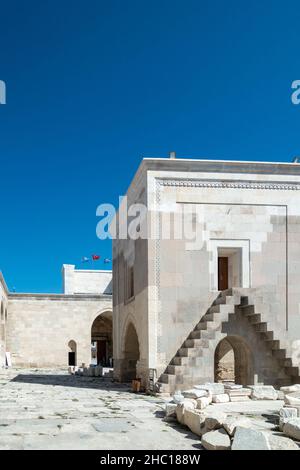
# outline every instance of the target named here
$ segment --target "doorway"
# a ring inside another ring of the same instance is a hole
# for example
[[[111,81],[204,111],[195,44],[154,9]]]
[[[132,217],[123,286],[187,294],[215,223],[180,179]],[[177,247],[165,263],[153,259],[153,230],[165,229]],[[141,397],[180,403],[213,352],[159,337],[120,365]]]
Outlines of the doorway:
[[[68,344],[69,349],[68,354],[68,365],[71,366],[76,366],[76,354],[77,346],[75,341],[74,340],[70,340]]]
[[[100,365],[104,367],[113,367],[113,351],[112,328],[112,312],[105,312],[97,316],[92,325],[91,332],[91,364],[96,365]]]
[[[223,291],[233,287],[242,287],[242,252],[241,248],[231,248],[218,248],[218,290]]]
[[[245,386],[254,384],[254,361],[252,351],[244,339],[239,336],[228,336],[219,342],[215,350],[214,364],[215,382],[232,382]]]
[[[223,291],[223,290],[227,290],[229,288],[228,283],[228,257],[223,256],[219,256],[218,259],[218,290]]]

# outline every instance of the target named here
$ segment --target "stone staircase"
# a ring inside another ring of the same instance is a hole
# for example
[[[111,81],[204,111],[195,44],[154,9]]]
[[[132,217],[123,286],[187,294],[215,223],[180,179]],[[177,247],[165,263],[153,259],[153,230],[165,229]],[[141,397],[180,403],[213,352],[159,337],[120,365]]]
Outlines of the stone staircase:
[[[159,393],[173,393],[177,390],[182,390],[190,388],[194,385],[212,381],[211,363],[217,343],[226,337],[222,327],[227,322],[234,319],[237,308],[241,311],[255,330],[261,341],[264,341],[271,353],[276,359],[279,365],[284,371],[285,378],[277,378],[276,386],[283,386],[300,381],[300,368],[293,365],[292,361],[287,352],[287,345],[284,340],[276,338],[275,334],[259,312],[260,306],[249,302],[248,296],[244,294],[247,289],[229,289],[221,292],[180,348],[169,364],[157,383]]]

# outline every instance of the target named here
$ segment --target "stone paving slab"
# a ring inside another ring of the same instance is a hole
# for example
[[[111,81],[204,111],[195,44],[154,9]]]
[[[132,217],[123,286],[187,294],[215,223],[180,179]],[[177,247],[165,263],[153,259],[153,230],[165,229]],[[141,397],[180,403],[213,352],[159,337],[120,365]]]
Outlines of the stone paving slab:
[[[113,383],[110,379],[70,376],[66,371],[56,370],[13,369],[5,370],[1,369],[0,374],[0,450],[43,449],[121,449],[173,449],[196,450],[201,448],[199,438],[176,423],[165,422],[162,418],[163,400],[155,397],[133,394],[126,385]]]

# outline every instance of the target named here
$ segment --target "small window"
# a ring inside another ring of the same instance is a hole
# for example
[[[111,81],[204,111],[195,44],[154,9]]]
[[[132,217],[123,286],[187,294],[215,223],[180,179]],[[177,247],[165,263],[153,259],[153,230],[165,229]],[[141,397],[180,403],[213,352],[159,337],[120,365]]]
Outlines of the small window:
[[[135,267],[132,266],[128,267],[127,278],[127,298],[130,299],[134,297],[134,268]]]

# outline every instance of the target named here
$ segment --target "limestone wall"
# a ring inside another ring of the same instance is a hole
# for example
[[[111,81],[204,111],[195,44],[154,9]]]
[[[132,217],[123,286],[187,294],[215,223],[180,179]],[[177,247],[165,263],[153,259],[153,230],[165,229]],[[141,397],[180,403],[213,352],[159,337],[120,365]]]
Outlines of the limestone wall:
[[[153,320],[151,333],[157,337],[156,354],[157,368],[161,373],[218,294],[218,271],[217,267],[218,251],[235,247],[241,250],[241,274],[237,271],[238,287],[251,288],[253,295],[263,306],[263,314],[279,338],[287,338],[294,358],[300,365],[300,313],[300,292],[299,288],[300,274],[300,177],[275,174],[216,173],[155,171],[148,173],[148,206],[158,225],[162,225],[163,218],[171,213],[181,213],[184,209],[197,214],[190,216],[200,238],[196,244],[191,243],[185,238],[178,240],[152,240],[149,244],[149,270],[150,288],[155,294],[155,302],[149,298],[149,315]],[[155,357],[155,350],[149,352]],[[237,263],[235,259],[230,268]]]
[[[149,350],[151,338],[149,334],[148,301],[148,257],[147,253],[148,241],[139,239],[135,240],[123,239],[125,240],[113,240],[113,320],[114,376],[119,380],[126,380],[126,371],[132,368],[132,364],[129,364],[129,353],[126,349],[126,338],[130,340],[128,336],[132,324],[137,335],[139,348],[139,358],[137,362],[136,372],[136,376],[142,379],[143,385],[145,385],[148,377],[148,370],[151,366],[149,362]],[[132,184],[127,194],[128,200],[128,207],[133,203],[140,203],[147,204],[146,181],[145,175],[142,175],[142,179],[137,181]],[[131,267],[133,269],[134,295],[130,298],[129,291],[129,280]],[[121,230],[117,223],[117,231]]]
[[[8,302],[9,315],[7,325],[7,348],[11,353],[13,366],[54,367],[68,367],[68,345],[71,340],[76,341],[77,351],[77,364],[81,366],[81,363],[90,364],[91,356],[91,329],[93,322],[99,314],[112,310],[112,303],[111,296],[71,295],[54,295],[10,294]]]
[[[75,269],[75,265],[68,265],[64,264],[62,269],[63,283],[63,292],[66,294],[112,294],[112,271],[108,270],[90,270],[86,269],[82,270]]]
[[[8,314],[7,306],[8,302],[7,298],[8,296],[8,290],[1,272],[0,273],[0,367],[4,366],[5,364],[6,339],[6,326]]]

